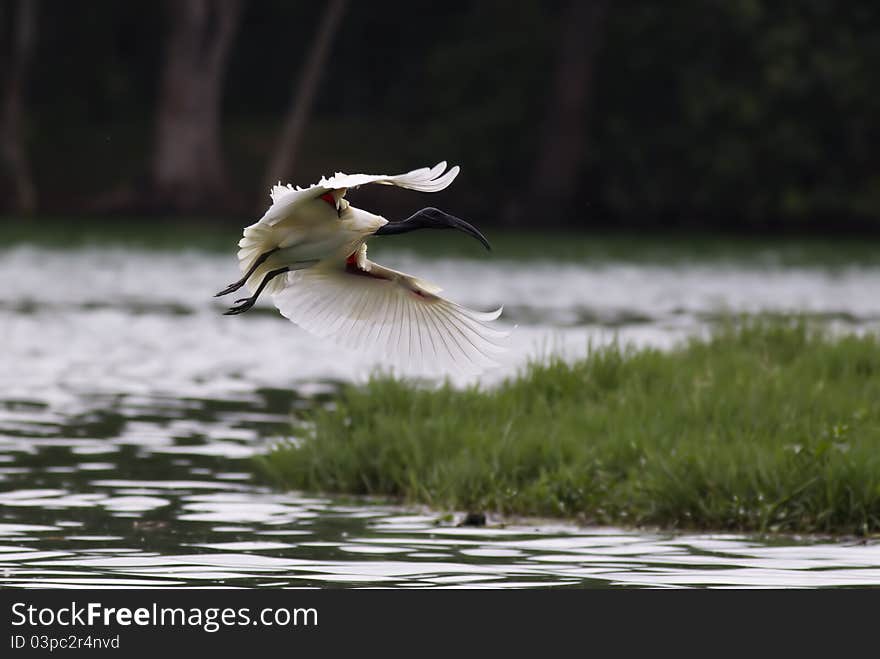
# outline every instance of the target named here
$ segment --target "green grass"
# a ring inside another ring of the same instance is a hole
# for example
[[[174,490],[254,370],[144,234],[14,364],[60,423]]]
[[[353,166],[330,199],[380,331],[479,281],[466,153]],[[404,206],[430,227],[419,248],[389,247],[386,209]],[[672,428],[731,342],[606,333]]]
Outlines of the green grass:
[[[374,379],[365,386],[344,388],[334,407],[315,410],[300,430],[304,439],[281,445],[258,460],[261,469],[286,488],[388,496],[445,509],[491,510],[514,515],[567,517],[596,523],[732,530],[872,534],[880,531],[880,342],[875,336],[834,336],[801,320],[777,321],[755,319],[724,325],[709,338],[695,339],[670,352],[612,347],[593,350],[573,365],[556,360],[530,366],[518,377],[492,389],[427,388],[389,379]]]

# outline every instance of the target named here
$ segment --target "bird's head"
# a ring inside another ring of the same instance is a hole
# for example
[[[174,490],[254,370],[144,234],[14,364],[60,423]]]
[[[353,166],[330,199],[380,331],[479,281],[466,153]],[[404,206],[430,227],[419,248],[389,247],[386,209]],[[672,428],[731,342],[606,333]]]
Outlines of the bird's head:
[[[421,229],[455,229],[467,233],[482,243],[487,250],[491,250],[491,246],[483,234],[469,223],[436,208],[428,207],[417,212],[403,221],[387,223],[373,233],[377,236],[399,234]]]

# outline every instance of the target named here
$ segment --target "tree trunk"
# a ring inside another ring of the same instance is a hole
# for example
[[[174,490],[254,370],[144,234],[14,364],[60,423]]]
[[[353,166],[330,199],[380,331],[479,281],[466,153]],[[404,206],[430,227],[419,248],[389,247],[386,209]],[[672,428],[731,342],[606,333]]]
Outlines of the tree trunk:
[[[265,179],[266,186],[270,187],[280,180],[286,180],[292,177],[298,149],[303,134],[307,125],[318,87],[331,47],[347,6],[347,0],[330,0],[326,7],[319,27],[298,80],[286,117],[281,135],[267,169]]]
[[[607,0],[571,0],[562,17],[561,39],[553,85],[543,125],[531,185],[527,220],[541,224],[559,224],[565,220],[565,215],[573,210],[586,141],[590,93],[594,70],[595,56],[598,51],[607,8]]]
[[[221,144],[220,121],[223,82],[228,58],[240,17],[241,0],[168,0],[166,6],[170,24],[159,96],[152,178],[153,206],[165,209],[192,211],[220,208],[234,196],[229,188]]]
[[[6,8],[17,7],[9,17],[11,37],[11,51],[8,57],[8,66],[4,77],[2,114],[0,118],[0,167],[2,171],[2,178],[7,180],[11,193],[11,210],[23,213],[31,213],[35,210],[37,201],[35,188],[32,178],[25,145],[24,99],[27,74],[33,55],[37,29],[37,0],[20,0],[16,3],[9,3]],[[0,188],[6,188],[7,184],[3,184]]]

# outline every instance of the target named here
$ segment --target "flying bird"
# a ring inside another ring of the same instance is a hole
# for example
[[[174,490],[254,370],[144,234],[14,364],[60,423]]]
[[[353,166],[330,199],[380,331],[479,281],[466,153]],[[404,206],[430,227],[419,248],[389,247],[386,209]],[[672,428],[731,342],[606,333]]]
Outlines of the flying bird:
[[[491,249],[484,235],[467,222],[433,207],[424,208],[403,221],[390,222],[383,217],[352,206],[345,197],[347,191],[365,184],[391,185],[424,192],[438,192],[448,187],[459,173],[458,165],[446,170],[446,161],[431,168],[421,168],[397,175],[336,174],[306,188],[278,184],[270,191],[271,205],[259,221],[244,229],[237,254],[243,276],[215,295],[222,296],[246,287],[252,292],[224,313],[234,315],[249,311],[263,292],[269,293],[281,314],[311,333],[350,348],[377,352],[389,363],[422,372],[478,372],[496,364],[494,357],[503,350],[500,342],[507,333],[489,325],[500,316],[502,308],[489,312],[476,312],[440,296],[441,288],[413,276],[380,265],[367,259],[366,241],[372,237],[400,234],[420,229],[454,229],[467,233]]]

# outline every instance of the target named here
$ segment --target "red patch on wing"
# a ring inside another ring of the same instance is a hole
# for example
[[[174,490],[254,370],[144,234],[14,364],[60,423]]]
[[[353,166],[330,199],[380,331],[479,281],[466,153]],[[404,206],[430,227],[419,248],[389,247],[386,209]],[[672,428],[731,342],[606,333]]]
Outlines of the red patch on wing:
[[[382,280],[390,280],[389,278],[374,274],[364,270],[359,267],[357,261],[357,250],[347,257],[345,269],[347,273]]]
[[[332,207],[336,210],[336,200],[331,192],[328,192],[321,195],[320,198],[326,202]]]

